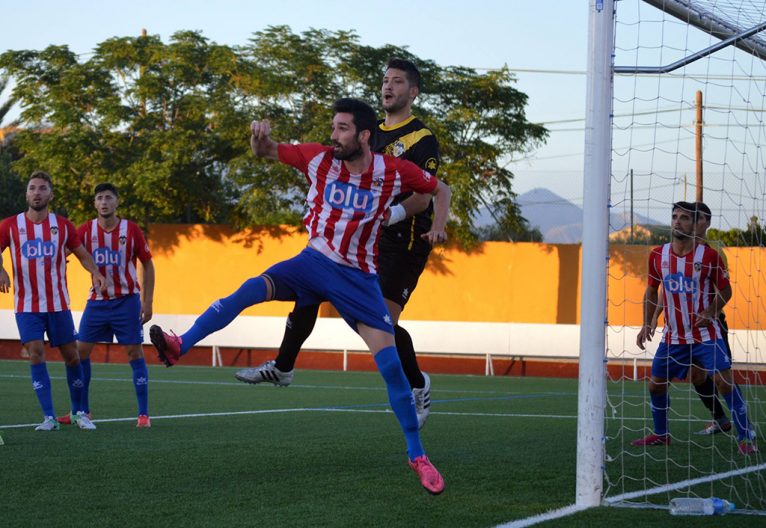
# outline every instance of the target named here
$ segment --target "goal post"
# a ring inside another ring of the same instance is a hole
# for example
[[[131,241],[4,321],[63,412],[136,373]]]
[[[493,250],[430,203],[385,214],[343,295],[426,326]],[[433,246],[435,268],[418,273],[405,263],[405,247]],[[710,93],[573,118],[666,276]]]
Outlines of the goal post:
[[[612,58],[614,22],[613,0],[591,0],[589,14],[584,165],[582,266],[581,322],[578,399],[576,505],[586,507],[600,505],[602,493],[602,471],[604,456],[604,416],[606,397],[605,361],[606,339],[606,300],[611,151]]]

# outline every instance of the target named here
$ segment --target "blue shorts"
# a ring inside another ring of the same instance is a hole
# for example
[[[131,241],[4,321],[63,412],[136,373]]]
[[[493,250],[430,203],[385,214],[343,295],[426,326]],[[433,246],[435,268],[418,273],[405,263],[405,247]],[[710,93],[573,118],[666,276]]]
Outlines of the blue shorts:
[[[87,304],[80,322],[79,333],[79,341],[89,343],[105,342],[112,343],[115,335],[118,343],[124,345],[134,345],[143,343],[143,326],[141,320],[141,307],[139,294],[133,294],[107,300],[88,300]]]
[[[658,347],[652,365],[652,376],[665,379],[685,379],[692,362],[706,370],[710,374],[727,370],[731,368],[731,360],[726,351],[726,345],[723,339],[692,344],[668,344],[662,341]]]
[[[382,295],[377,275],[364,272],[356,268],[338,264],[311,248],[305,248],[301,253],[291,259],[278,263],[262,273],[274,283],[274,300],[287,301],[296,301],[296,307],[318,304],[323,301],[330,301],[342,317],[357,332],[356,322],[360,322],[368,326],[393,334],[393,325]]]
[[[57,312],[23,312],[15,314],[17,325],[20,335],[20,339],[23,345],[35,340],[44,341],[44,335],[46,332],[51,346],[58,347],[73,342],[77,340],[77,334],[75,330],[71,311],[65,310]]]

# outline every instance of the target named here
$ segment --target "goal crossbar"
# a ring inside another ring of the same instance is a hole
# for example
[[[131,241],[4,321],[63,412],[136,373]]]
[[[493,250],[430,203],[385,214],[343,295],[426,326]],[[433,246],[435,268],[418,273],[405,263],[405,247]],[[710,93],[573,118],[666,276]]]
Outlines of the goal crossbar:
[[[733,21],[727,20],[696,5],[692,2],[680,0],[642,0],[646,3],[658,9],[715,37],[722,39],[728,39],[744,33],[742,29]],[[733,44],[741,50],[761,58],[766,58],[766,42],[756,38],[751,38],[756,32],[746,36],[740,36]]]

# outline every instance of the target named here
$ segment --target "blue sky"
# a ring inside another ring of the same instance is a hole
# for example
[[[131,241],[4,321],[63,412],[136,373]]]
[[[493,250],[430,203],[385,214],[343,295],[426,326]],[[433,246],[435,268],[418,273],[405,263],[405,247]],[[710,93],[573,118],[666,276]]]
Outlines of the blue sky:
[[[388,43],[407,47],[418,56],[434,60],[443,65],[459,65],[480,68],[497,68],[506,64],[511,68],[523,69],[584,71],[586,59],[587,2],[560,0],[537,2],[514,0],[482,0],[472,3],[449,0],[395,0],[378,3],[325,0],[318,2],[283,0],[275,2],[228,0],[219,1],[135,0],[130,2],[69,0],[65,1],[31,0],[27,2],[10,2],[3,7],[4,28],[0,35],[0,49],[41,49],[51,44],[67,44],[74,52],[87,53],[98,43],[113,36],[138,35],[143,28],[166,39],[175,31],[184,29],[199,30],[211,40],[226,44],[244,44],[253,33],[270,25],[289,25],[296,33],[311,28],[355,30],[364,44],[376,46]],[[537,186],[548,186],[566,197],[581,201],[582,183],[573,180],[582,168],[582,134],[564,133],[550,139],[549,145],[536,154],[540,157],[569,155],[533,165],[522,163],[515,167],[517,192],[522,193]],[[569,75],[519,72],[517,87],[529,95],[528,117],[535,122],[584,117],[585,77],[582,73]]]
[[[583,158],[588,10],[587,0],[478,0],[471,2],[448,0],[392,0],[382,3],[335,0],[312,1],[210,0],[134,0],[130,2],[70,0],[31,0],[8,2],[2,7],[4,26],[0,36],[0,49],[41,49],[51,44],[67,44],[74,52],[87,53],[98,43],[113,36],[138,35],[143,27],[166,40],[176,30],[200,30],[208,39],[229,45],[244,44],[253,33],[270,25],[289,25],[295,33],[311,28],[354,30],[364,44],[376,46],[388,43],[407,47],[418,56],[446,65],[462,65],[480,69],[507,66],[516,72],[518,88],[529,96],[527,115],[531,121],[544,123],[553,131],[546,146],[509,166],[515,175],[515,191],[520,194],[537,187],[545,187],[581,206],[583,193]],[[716,96],[720,83],[624,78],[615,83],[621,90],[614,114],[661,109],[671,125],[658,118],[647,128],[629,125],[615,136],[617,182],[613,183],[613,202],[624,205],[628,192],[622,172],[636,167],[636,212],[663,220],[668,204],[690,194],[688,180],[694,178],[693,161],[689,159],[691,114],[687,109],[697,87],[706,90],[706,103],[737,104],[736,98],[752,88],[731,86]],[[618,48],[617,64],[667,64],[670,60],[709,45],[711,40],[675,21],[631,23],[635,18],[663,20],[661,13],[637,0],[624,0],[618,3]],[[720,219],[721,228],[742,224],[764,197],[748,187],[763,187],[762,181],[715,180],[715,171],[726,173],[739,150],[713,144],[716,128],[710,128],[710,156],[718,149],[720,161],[711,160],[711,186],[722,189],[738,185],[746,189],[733,198],[718,192],[704,199],[733,217]],[[755,75],[741,52],[727,51],[683,71],[718,71]],[[676,140],[671,153],[642,147],[658,140],[664,144]],[[672,46],[655,53],[651,49],[664,41]],[[721,128],[721,142],[733,129]],[[762,92],[752,104],[761,106]],[[623,154],[626,143],[636,146]],[[668,105],[677,107],[667,113]]]

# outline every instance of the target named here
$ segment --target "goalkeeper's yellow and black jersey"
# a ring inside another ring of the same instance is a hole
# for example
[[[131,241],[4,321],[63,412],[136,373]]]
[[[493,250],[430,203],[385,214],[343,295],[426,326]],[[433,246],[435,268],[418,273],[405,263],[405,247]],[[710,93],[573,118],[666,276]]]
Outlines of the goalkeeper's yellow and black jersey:
[[[386,126],[384,121],[380,121],[371,141],[372,150],[411,161],[436,176],[440,163],[438,143],[432,131],[426,127],[424,123],[412,116],[402,122],[390,127]],[[433,202],[431,202],[426,210],[394,225],[383,228],[382,237],[388,241],[403,245],[409,250],[430,251],[431,246],[420,238],[421,234],[428,232],[432,228]],[[395,197],[393,204],[398,204],[412,194],[404,193]]]

